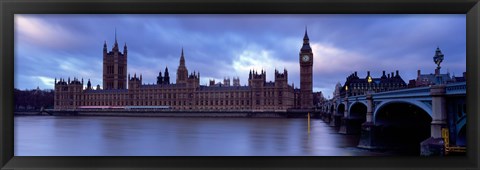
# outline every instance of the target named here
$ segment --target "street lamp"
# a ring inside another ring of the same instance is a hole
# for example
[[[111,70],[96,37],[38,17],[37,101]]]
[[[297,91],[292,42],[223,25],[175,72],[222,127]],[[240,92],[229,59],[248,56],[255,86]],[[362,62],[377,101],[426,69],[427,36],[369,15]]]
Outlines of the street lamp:
[[[371,84],[372,80],[371,76],[369,76],[367,81],[369,84],[369,88],[368,90],[370,93],[371,89]]]
[[[346,96],[348,96],[348,86],[346,84],[345,88],[346,92]]]

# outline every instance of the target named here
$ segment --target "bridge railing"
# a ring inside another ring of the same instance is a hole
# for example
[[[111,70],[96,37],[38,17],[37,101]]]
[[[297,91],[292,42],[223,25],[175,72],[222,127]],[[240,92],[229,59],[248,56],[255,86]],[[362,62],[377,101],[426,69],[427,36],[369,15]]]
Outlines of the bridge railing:
[[[430,91],[430,87],[417,87],[415,88],[402,89],[398,90],[390,91],[374,93],[372,95],[374,99],[376,98],[380,98],[396,96],[400,97],[405,96],[428,96]],[[356,95],[358,96],[353,96],[349,97],[349,100],[364,100],[366,99],[366,95]]]
[[[418,87],[414,88],[402,89],[398,90],[390,91],[375,93],[372,94],[374,99],[377,98],[383,98],[388,97],[386,98],[397,97],[414,97],[429,96],[430,94],[430,87]],[[447,95],[460,94],[466,94],[466,82],[458,82],[460,83],[455,83],[447,84],[446,87],[446,93]],[[358,96],[353,96],[349,97],[349,100],[364,100],[366,99],[366,95],[356,95]]]
[[[374,99],[375,98],[378,98],[386,96],[422,96],[429,95],[430,89],[430,87],[419,87],[415,88],[411,88],[398,90],[393,91],[383,92],[373,94]]]
[[[466,82],[461,82],[457,83],[447,84],[446,89],[446,91],[447,95],[458,94],[466,94]]]

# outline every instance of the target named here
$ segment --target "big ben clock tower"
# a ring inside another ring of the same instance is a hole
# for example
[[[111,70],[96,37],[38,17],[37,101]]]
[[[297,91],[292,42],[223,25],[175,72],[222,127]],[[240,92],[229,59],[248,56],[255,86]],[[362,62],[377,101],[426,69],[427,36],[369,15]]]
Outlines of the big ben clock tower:
[[[313,99],[312,88],[313,56],[312,50],[310,46],[307,30],[305,28],[305,34],[303,40],[303,45],[301,49],[299,54],[300,72],[300,107],[303,109],[308,109],[313,108]]]

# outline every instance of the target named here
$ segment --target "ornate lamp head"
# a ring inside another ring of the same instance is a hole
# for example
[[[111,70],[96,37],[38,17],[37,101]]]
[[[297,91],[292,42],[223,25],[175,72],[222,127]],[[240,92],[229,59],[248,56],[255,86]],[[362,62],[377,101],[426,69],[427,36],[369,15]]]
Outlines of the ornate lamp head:
[[[444,56],[438,46],[435,53],[435,56],[433,58],[434,61],[437,65],[437,69],[440,69],[441,68],[440,65],[442,62],[444,58]]]

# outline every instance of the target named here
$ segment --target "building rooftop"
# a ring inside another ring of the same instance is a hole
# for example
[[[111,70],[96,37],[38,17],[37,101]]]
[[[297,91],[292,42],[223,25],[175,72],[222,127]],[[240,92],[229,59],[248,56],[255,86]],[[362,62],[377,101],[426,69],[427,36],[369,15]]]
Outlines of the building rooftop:
[[[85,90],[86,93],[126,93],[129,91],[126,89],[110,89],[106,90]]]
[[[419,81],[428,82],[436,82],[436,75],[434,74],[421,74],[419,75],[417,80]],[[446,82],[451,81],[451,79],[450,74],[446,73],[448,74],[440,74],[440,77],[441,75],[443,81]]]
[[[248,90],[252,89],[248,86],[200,86],[199,90],[202,91],[215,91],[232,90]]]

